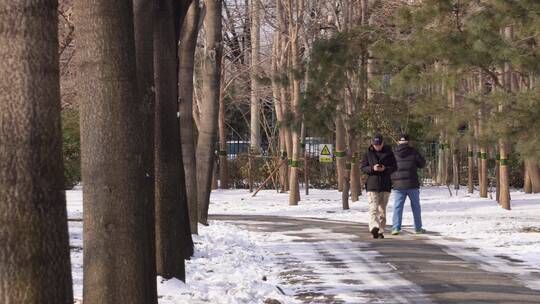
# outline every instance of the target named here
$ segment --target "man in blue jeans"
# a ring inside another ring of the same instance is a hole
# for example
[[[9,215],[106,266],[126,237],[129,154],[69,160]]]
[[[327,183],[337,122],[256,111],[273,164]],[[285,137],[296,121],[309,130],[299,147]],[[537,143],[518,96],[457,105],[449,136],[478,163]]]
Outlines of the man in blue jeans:
[[[391,175],[394,192],[394,205],[393,220],[392,235],[398,235],[401,230],[402,219],[404,204],[407,197],[409,197],[411,204],[411,208],[413,212],[415,230],[416,234],[422,234],[426,232],[422,227],[419,186],[420,186],[417,169],[424,167],[426,162],[423,156],[415,149],[409,145],[409,136],[406,134],[401,134],[398,145],[394,151],[397,164],[397,170]]]

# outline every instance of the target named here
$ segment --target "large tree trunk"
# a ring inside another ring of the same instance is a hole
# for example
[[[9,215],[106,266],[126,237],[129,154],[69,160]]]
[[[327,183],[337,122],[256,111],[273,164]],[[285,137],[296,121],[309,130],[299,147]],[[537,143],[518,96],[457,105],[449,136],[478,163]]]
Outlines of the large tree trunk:
[[[143,126],[144,115],[140,110],[141,101],[138,94],[135,64],[135,51],[132,1],[125,0],[115,1],[98,0],[92,2],[77,0],[74,6],[78,36],[77,45],[79,60],[77,84],[81,118],[82,170],[84,205],[84,304],[146,303],[145,292],[148,281],[145,276],[146,253],[144,243],[146,234],[145,229],[146,210],[145,196],[140,193],[146,186],[144,149],[141,144],[145,141]]]
[[[200,13],[199,0],[192,0],[180,32],[179,45],[178,49],[179,65],[178,77],[180,125],[181,142],[184,168],[186,180],[186,186],[191,232],[197,235],[198,231],[198,215],[196,165],[194,125],[192,111],[193,113],[193,89],[194,57],[198,33],[199,17]]]
[[[251,86],[250,95],[250,108],[251,112],[250,121],[250,145],[253,153],[257,155],[260,153],[261,138],[260,127],[260,112],[259,89],[258,76],[259,78],[259,64],[260,58],[259,54],[260,48],[260,15],[259,0],[250,0],[250,17],[251,25],[250,30],[251,40],[251,59],[250,82]]]
[[[155,204],[154,197],[155,193],[154,189],[155,185],[154,170],[154,129],[155,109],[153,47],[154,1],[148,0],[133,0],[134,20],[134,34],[135,40],[138,90],[141,101],[139,109],[142,112],[143,138],[142,146],[146,181],[144,191],[145,220],[144,225],[145,226],[144,233],[146,234],[141,237],[146,255],[145,268],[146,289],[144,291],[147,304],[157,304],[156,264],[155,243]]]
[[[220,91],[220,74],[222,55],[222,35],[221,12],[222,2],[219,0],[208,0],[206,3],[206,16],[204,21],[205,37],[206,38],[204,52],[204,56],[202,68],[203,93],[202,112],[202,117],[200,122],[198,143],[197,144],[197,180],[199,207],[199,221],[204,224],[207,224],[209,203],[211,188],[211,182],[213,169],[214,147],[216,137],[218,113],[218,107]]]
[[[0,301],[6,304],[73,303],[66,206],[65,202],[62,157],[62,138],[60,124],[60,104],[57,1],[13,1],[1,0],[0,5],[2,16],[0,22],[0,85],[2,89],[0,96],[0,255]]]
[[[540,193],[540,168],[535,160],[529,160],[531,159],[525,161],[525,163],[527,175],[528,175],[531,186],[531,192],[534,193]]]
[[[532,182],[529,173],[528,174],[529,169],[527,165],[527,159],[524,164],[524,192],[528,194],[531,194],[532,192]]]
[[[177,41],[175,27],[178,15],[177,7],[172,0],[161,0],[156,2],[156,24],[154,28],[154,54],[156,102],[155,143],[156,215],[156,249],[157,273],[166,278],[176,277],[181,280],[185,280],[184,259],[191,255],[192,248],[183,165],[180,140],[180,128],[177,113],[178,109],[177,98],[178,94],[177,79]]]

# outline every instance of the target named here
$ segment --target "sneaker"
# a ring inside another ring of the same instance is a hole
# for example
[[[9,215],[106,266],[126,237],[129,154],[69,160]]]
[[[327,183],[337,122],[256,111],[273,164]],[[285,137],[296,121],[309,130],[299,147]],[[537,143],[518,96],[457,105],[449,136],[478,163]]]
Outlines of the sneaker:
[[[394,235],[399,235],[400,234],[400,230],[392,230],[391,234]]]
[[[370,231],[373,236],[374,240],[375,239],[379,238],[379,228],[377,227],[375,227],[370,230],[372,231]]]
[[[383,233],[379,233],[379,237],[380,239],[384,239],[384,237]]]
[[[428,232],[424,229],[422,228],[421,228],[422,229],[415,230],[415,234],[424,234]]]

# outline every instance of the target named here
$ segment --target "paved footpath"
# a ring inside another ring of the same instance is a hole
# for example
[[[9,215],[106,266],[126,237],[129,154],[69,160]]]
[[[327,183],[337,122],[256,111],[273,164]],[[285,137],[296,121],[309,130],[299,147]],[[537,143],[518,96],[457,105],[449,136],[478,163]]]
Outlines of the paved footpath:
[[[385,239],[380,240],[372,239],[365,224],[306,218],[297,218],[251,215],[212,215],[211,219],[229,222],[249,230],[268,234],[270,238],[266,249],[275,253],[282,268],[280,289],[287,295],[291,295],[304,303],[540,303],[540,291],[527,288],[510,274],[484,270],[479,263],[450,254],[447,246],[429,242],[429,237],[413,235],[405,233],[398,236],[385,235]],[[471,254],[474,254],[474,249],[470,248]]]

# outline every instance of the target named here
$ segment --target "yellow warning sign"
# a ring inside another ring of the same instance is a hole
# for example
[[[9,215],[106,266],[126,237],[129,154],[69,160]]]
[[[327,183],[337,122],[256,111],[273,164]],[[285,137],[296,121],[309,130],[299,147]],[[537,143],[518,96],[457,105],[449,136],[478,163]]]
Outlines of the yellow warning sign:
[[[331,155],[331,154],[330,150],[329,150],[327,145],[324,145],[322,152],[321,150],[321,155],[325,155],[326,156]]]
[[[331,163],[333,162],[332,151],[333,148],[331,144],[319,144],[319,161],[322,163]]]

